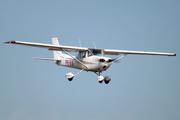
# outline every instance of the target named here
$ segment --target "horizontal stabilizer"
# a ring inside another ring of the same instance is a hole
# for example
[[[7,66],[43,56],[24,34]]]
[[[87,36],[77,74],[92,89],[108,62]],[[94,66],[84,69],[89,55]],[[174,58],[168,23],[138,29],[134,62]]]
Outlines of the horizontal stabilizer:
[[[35,58],[33,59],[44,60],[57,61],[62,61],[58,59],[56,59],[44,58]]]

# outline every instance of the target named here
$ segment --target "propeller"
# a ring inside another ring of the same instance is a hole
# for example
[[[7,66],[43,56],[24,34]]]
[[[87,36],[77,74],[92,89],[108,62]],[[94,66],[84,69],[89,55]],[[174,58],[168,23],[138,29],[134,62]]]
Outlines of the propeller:
[[[117,59],[119,58],[115,58],[111,60],[116,62],[114,63],[120,63],[120,60],[118,60]],[[117,60],[118,61],[114,61],[116,60]]]

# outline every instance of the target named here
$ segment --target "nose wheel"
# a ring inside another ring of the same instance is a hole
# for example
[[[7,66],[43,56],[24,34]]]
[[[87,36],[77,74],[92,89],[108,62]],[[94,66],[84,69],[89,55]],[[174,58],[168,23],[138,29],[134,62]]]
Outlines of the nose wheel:
[[[94,73],[98,75],[97,79],[99,83],[102,83],[104,80],[105,84],[108,84],[109,83],[111,79],[110,76],[105,76],[104,78],[101,74],[102,71],[97,72],[99,73],[95,72]]]

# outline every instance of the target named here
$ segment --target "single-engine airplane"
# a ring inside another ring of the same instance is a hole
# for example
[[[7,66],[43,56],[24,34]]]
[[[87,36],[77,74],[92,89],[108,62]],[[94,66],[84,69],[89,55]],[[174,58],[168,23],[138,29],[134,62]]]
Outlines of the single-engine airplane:
[[[27,42],[17,41],[13,41],[3,42],[6,43],[18,44],[22,45],[38,47],[46,48],[49,50],[53,50],[54,56],[55,57],[51,59],[47,58],[34,58],[36,59],[45,60],[49,60],[53,61],[58,65],[74,68],[79,69],[81,70],[79,72],[75,74],[71,73],[68,73],[64,76],[70,81],[77,75],[83,71],[89,71],[93,72],[98,75],[97,80],[101,83],[104,81],[107,85],[110,81],[112,79],[108,76],[103,77],[102,74],[101,76],[102,71],[106,71],[111,65],[112,64],[126,56],[127,54],[131,54],[150,55],[155,55],[172,56],[176,56],[176,54],[172,53],[149,52],[141,51],[135,51],[119,50],[103,49],[91,48],[81,47],[65,46],[59,45],[59,42],[57,37],[53,38],[52,39],[52,44],[44,44]],[[106,54],[109,55],[118,55],[122,54],[123,55],[116,59],[114,59],[103,56]],[[76,56],[71,55],[69,52],[78,52],[78,55]],[[66,53],[67,54],[63,54],[62,51]]]

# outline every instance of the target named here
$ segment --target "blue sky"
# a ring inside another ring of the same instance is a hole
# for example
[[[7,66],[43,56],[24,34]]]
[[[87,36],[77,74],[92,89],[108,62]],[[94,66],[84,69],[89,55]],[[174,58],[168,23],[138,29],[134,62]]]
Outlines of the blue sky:
[[[107,120],[111,119],[118,120],[179,120],[180,118],[180,75],[179,73],[180,69],[179,58],[180,51],[179,47],[180,43],[180,23],[180,6],[179,8],[180,1],[176,0],[114,0],[110,1],[106,0],[49,0],[39,1],[33,0],[29,1],[21,0],[11,0],[5,1],[1,0],[0,3],[0,42],[1,65],[0,82],[0,120],[48,120],[52,119],[57,120],[61,119],[66,120]],[[16,45],[7,45],[2,43],[6,41],[14,40],[43,43],[51,44],[51,37],[58,36],[60,44],[71,46],[79,46],[79,38],[83,47],[93,47],[93,41],[98,48],[103,48],[125,50],[136,50],[162,52],[173,52],[177,54],[177,57],[137,55],[128,55],[122,59],[120,64],[113,64],[103,75],[109,75],[112,79],[108,85],[98,83],[96,74],[89,72],[84,72],[75,77],[71,83],[65,78],[65,74],[69,72],[75,73],[79,70],[64,67],[55,65],[54,62],[35,60],[31,58],[38,57],[53,58],[53,52],[46,49]]]

